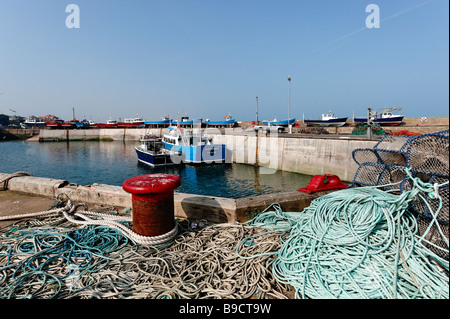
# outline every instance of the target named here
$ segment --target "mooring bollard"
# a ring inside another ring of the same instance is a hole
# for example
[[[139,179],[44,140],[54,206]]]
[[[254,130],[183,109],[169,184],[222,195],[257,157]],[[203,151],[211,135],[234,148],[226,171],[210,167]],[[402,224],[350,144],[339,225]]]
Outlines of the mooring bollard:
[[[125,191],[132,194],[132,215],[133,231],[142,236],[158,236],[169,232],[175,227],[174,208],[174,190],[181,185],[181,180],[178,176],[166,174],[149,174],[147,175],[142,175],[131,178],[125,181],[122,186]]]

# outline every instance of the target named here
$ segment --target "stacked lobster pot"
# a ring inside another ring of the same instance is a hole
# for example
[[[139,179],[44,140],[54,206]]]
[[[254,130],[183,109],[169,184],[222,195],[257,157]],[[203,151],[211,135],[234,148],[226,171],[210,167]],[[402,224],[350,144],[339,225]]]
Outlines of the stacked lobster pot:
[[[423,183],[434,185],[435,191],[442,200],[432,197],[424,192],[420,192],[409,205],[416,217],[418,228],[417,235],[424,238],[423,243],[436,254],[449,261],[449,183],[449,130],[445,131],[417,136],[401,136],[385,135],[372,149],[364,148],[355,149],[352,154],[354,160],[359,166],[353,180],[353,186],[377,186],[387,191],[399,193],[413,189],[414,181],[408,177],[407,170],[414,178],[418,179]],[[434,214],[438,210],[438,215]]]

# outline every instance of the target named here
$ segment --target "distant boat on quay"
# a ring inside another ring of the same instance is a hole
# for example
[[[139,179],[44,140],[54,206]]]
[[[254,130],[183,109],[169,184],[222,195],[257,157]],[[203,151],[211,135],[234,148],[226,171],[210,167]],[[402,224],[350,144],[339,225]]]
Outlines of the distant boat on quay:
[[[392,109],[386,109],[377,116],[372,118],[372,122],[381,126],[394,126],[399,125],[403,122],[404,115],[394,115],[390,110]],[[355,124],[356,123],[362,123],[367,124],[368,117],[358,117],[353,119]]]
[[[270,122],[271,124],[272,125],[283,126],[287,126],[291,124],[294,124],[296,120],[296,118],[291,118],[293,119],[279,120],[275,119],[271,121],[263,120],[263,124],[268,125]]]
[[[216,163],[224,163],[226,156],[226,149],[225,144],[212,144],[212,138],[209,138],[207,134],[203,133],[201,129],[186,129],[186,128],[170,126],[170,132],[163,135],[163,144],[165,149],[182,157],[179,159],[184,163],[192,164],[209,163],[215,162]]]
[[[140,145],[136,146],[135,149],[139,161],[150,166],[155,166],[174,165],[171,156],[172,152],[169,151],[165,148],[161,138],[148,134],[146,134],[140,138]]]
[[[172,121],[169,116],[164,116],[166,117],[162,117],[161,120],[157,121],[145,121],[144,124],[146,127],[153,126],[167,126],[171,125]]]
[[[219,127],[223,126],[228,127],[233,127],[235,123],[235,119],[232,118],[231,115],[225,115],[225,120],[221,121],[211,121],[208,119],[206,119],[204,123],[206,126],[206,127],[210,126],[215,127]]]
[[[117,121],[115,120],[111,120],[111,119],[104,123],[96,123],[91,125],[92,127],[103,128],[117,128]]]
[[[60,128],[64,122],[64,120],[60,119],[56,119],[52,121],[46,123],[46,126],[49,128]]]
[[[24,121],[24,123],[25,125],[35,127],[41,127],[46,126],[46,122],[38,118],[33,118],[31,117]]]
[[[319,126],[330,127],[328,126],[339,127],[345,125],[346,121],[347,121],[348,117],[336,117],[330,110],[330,112],[323,114],[322,113],[321,119],[315,120],[304,120],[304,123],[308,126]]]
[[[181,126],[192,126],[196,125],[201,126],[203,120],[201,118],[199,119],[195,119],[189,120],[189,117],[187,116],[183,116],[185,117],[181,117],[181,121],[180,121],[177,123]]]
[[[135,118],[126,118],[123,122],[119,122],[117,123],[117,127],[122,128],[129,128],[142,127],[146,124],[143,123],[145,123],[143,119],[137,115]]]

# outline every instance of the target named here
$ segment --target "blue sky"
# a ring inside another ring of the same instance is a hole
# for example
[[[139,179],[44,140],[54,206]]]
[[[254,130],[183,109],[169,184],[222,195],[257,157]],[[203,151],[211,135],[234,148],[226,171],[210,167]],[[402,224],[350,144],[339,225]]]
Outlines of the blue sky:
[[[449,2],[445,0],[235,0],[70,0],[0,0],[0,113],[13,114],[11,109],[24,116],[54,114],[67,120],[72,118],[73,106],[78,117],[104,122],[111,116],[116,119],[139,115],[149,121],[168,115],[187,114],[192,118],[219,120],[229,113],[238,120],[254,120],[258,95],[259,119],[288,118],[288,76],[291,76],[290,117],[316,118],[330,110],[339,116],[366,115],[367,108],[402,107],[404,116],[449,116]],[[366,6],[373,3],[380,7],[381,24],[379,29],[366,29]],[[66,6],[72,3],[80,7],[80,29],[66,28]]]

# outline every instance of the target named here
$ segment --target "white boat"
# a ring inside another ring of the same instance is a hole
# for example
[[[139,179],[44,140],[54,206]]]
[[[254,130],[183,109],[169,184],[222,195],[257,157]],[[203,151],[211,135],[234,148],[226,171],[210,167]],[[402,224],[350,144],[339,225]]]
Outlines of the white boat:
[[[343,118],[336,117],[330,110],[328,113],[322,114],[321,120],[304,120],[304,123],[308,126],[330,126],[339,127],[345,125],[346,121],[347,121],[347,117],[341,117]]]
[[[117,126],[122,128],[131,127],[143,127],[145,122],[144,121],[141,117],[137,114],[135,118],[125,118],[123,122],[119,122],[118,121]]]
[[[401,110],[401,107],[396,108],[387,108],[377,115],[376,113],[371,119],[374,124],[377,124],[381,126],[394,126],[399,125],[403,122],[404,115],[396,115],[391,112],[393,110]],[[367,117],[356,117],[358,118],[354,118],[354,123],[360,123],[367,124]]]
[[[47,123],[38,118],[30,117],[28,119],[24,121],[24,124],[28,126],[45,126],[46,124]]]
[[[185,129],[185,128],[170,126],[170,133],[164,134],[163,139],[164,148],[170,151],[174,154],[180,154],[180,160],[185,163],[199,164],[200,163],[221,163],[225,162],[226,152],[226,148],[224,144],[213,144],[212,139],[200,129]]]

